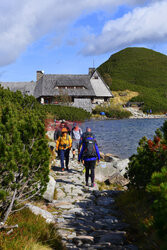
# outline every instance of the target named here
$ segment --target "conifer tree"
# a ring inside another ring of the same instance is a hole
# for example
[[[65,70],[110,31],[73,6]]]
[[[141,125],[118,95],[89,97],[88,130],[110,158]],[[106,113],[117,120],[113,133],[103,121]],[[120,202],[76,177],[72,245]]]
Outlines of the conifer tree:
[[[43,193],[46,189],[47,183],[49,180],[48,173],[49,175],[49,152],[45,135],[44,124],[39,118],[37,111],[33,110],[16,109],[11,103],[1,109],[0,122],[0,202],[1,228],[4,227],[6,221],[10,213],[20,209],[20,204],[25,204],[25,202],[35,196]]]

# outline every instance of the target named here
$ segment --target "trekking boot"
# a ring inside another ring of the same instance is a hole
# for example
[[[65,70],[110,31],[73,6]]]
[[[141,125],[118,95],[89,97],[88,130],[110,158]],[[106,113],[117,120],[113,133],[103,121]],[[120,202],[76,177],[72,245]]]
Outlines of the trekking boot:
[[[92,182],[91,187],[95,187],[95,183],[93,183]]]
[[[86,186],[89,186],[88,183],[89,182],[86,182]]]
[[[61,171],[64,172],[64,168],[62,168]]]

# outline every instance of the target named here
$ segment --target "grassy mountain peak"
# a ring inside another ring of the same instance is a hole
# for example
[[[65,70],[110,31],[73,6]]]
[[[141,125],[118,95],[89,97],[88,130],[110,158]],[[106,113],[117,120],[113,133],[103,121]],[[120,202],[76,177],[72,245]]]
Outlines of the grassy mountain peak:
[[[105,80],[108,85],[109,85],[110,89],[115,91],[128,89],[129,90],[139,92],[139,96],[132,98],[132,101],[143,101],[144,105],[143,110],[152,109],[154,113],[167,113],[167,56],[158,52],[154,51],[150,49],[135,47],[131,47],[122,50],[112,55],[108,60],[98,67],[99,72]]]

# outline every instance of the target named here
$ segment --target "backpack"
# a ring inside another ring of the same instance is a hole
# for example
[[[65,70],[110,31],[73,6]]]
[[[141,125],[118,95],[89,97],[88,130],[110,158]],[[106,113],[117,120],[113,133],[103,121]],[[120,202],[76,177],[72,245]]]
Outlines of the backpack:
[[[83,155],[84,158],[90,158],[97,157],[96,149],[95,146],[96,140],[94,138],[86,137],[85,139],[84,137],[85,149]]]

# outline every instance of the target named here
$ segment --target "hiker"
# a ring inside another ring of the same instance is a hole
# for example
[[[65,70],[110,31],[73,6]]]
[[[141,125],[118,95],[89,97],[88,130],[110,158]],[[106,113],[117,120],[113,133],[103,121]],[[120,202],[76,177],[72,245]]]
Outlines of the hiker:
[[[61,134],[62,128],[66,128],[69,134],[70,134],[70,129],[66,122],[63,120],[60,125],[56,130],[55,128],[54,137],[55,142],[59,137]]]
[[[59,137],[60,137],[62,133],[62,129],[65,128],[67,129],[69,135],[70,133],[70,129],[67,124],[66,124],[64,120],[63,120],[58,128],[55,129],[54,134],[54,141],[56,142]],[[60,151],[58,148],[58,157],[57,157],[59,160],[60,156]]]
[[[79,144],[79,149],[80,149],[84,141],[87,136],[88,135],[92,137],[93,137],[96,141],[95,136],[91,131],[91,128],[87,127],[86,130],[81,136]],[[96,143],[97,145],[97,142]]]
[[[96,140],[93,138],[93,134],[91,132],[87,132],[84,139],[83,139],[81,152],[80,152],[78,160],[79,163],[82,159],[84,161],[84,165],[86,169],[85,175],[86,185],[87,186],[89,186],[88,181],[89,177],[89,173],[91,169],[91,187],[94,187],[95,185],[94,181],[95,179],[95,172],[96,160],[100,161],[100,155]],[[90,130],[91,129],[87,130],[90,131]]]
[[[68,172],[69,168],[68,166],[69,162],[69,156],[70,150],[72,146],[72,141],[71,137],[68,133],[68,132],[67,128],[62,128],[61,133],[61,134],[57,140],[56,145],[56,151],[58,152],[59,149],[60,160],[61,162],[61,170],[64,171],[64,158],[65,160],[66,169]]]
[[[82,133],[82,129],[77,125],[79,124],[74,123],[74,125],[71,132],[72,142],[72,147],[73,161],[75,158],[76,149],[78,150],[78,154],[79,156],[80,149],[79,145]]]

